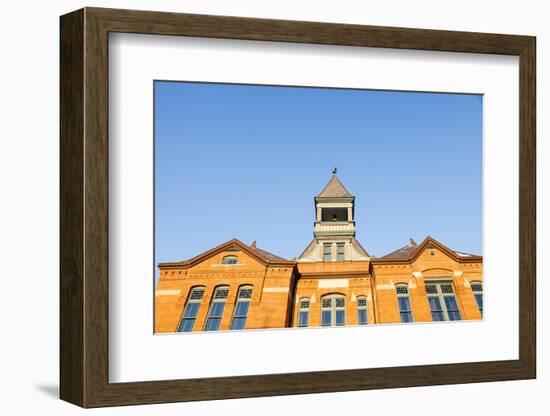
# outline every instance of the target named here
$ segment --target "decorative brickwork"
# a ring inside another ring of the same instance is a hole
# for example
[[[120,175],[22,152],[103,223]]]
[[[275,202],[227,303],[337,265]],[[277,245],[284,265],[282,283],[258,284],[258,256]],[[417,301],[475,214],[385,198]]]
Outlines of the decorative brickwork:
[[[327,322],[338,322],[345,311],[345,325],[359,325],[358,297],[366,302],[367,324],[401,323],[400,305],[409,307],[414,322],[430,322],[434,319],[459,317],[464,320],[481,319],[479,301],[483,279],[482,257],[454,251],[428,236],[420,245],[412,240],[408,245],[380,258],[370,257],[355,238],[353,215],[354,199],[335,176],[321,195],[316,197],[316,225],[315,238],[296,260],[287,260],[258,248],[255,242],[249,246],[237,240],[232,240],[187,261],[159,264],[160,273],[155,296],[155,328],[157,333],[169,333],[184,330],[201,331],[205,330],[210,312],[211,319],[208,328],[214,327],[218,330],[230,330],[234,316],[248,329],[282,328],[300,326],[300,312],[306,313],[308,327],[321,326],[323,309]],[[242,286],[252,287],[251,295],[247,290],[246,302],[238,302],[237,295]],[[213,299],[216,287],[228,286],[227,296],[222,299]],[[203,287],[202,298],[189,302],[189,294],[196,287]],[[317,231],[327,224],[343,224],[340,231]],[[338,306],[321,308],[325,295],[329,306],[329,298],[338,298]],[[397,284],[403,287],[408,300],[398,300]],[[323,222],[323,209],[328,209],[333,218]],[[307,308],[299,308],[301,299],[308,299]],[[446,289],[445,294],[432,290],[437,285]],[[469,282],[476,282],[477,301]],[[338,309],[338,319],[330,315]],[[428,296],[426,285],[433,292]],[[180,324],[185,315],[186,325]]]

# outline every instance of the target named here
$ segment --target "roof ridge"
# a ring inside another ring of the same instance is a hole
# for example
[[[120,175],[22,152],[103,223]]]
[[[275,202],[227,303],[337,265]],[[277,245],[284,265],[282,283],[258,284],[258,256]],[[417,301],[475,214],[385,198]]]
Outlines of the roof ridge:
[[[255,243],[254,246],[249,246],[249,248],[257,252],[264,257],[266,257],[268,261],[269,260],[290,261],[287,259],[282,257],[275,254],[264,249],[259,248]]]

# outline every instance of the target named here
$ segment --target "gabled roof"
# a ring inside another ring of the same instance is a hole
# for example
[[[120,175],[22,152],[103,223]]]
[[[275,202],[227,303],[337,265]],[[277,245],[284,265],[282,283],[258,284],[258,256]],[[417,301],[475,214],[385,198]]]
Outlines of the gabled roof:
[[[351,242],[352,245],[354,249],[362,255],[366,257],[371,257],[367,251],[359,242],[355,237],[352,237]],[[301,259],[307,256],[313,251],[317,244],[317,240],[313,239],[303,251],[301,254],[296,257],[296,259]]]
[[[416,250],[418,246],[418,245],[411,237],[409,244],[394,251],[379,258],[409,258]]]
[[[367,251],[359,242],[354,236],[352,239],[352,246],[359,252],[363,255],[367,257],[371,257],[370,255]]]
[[[335,174],[334,174],[328,183],[325,187],[317,197],[337,198],[344,197],[353,197],[347,190]]]
[[[166,262],[158,264],[159,268],[187,268],[195,265],[221,252],[233,249],[239,250],[249,255],[265,265],[287,265],[291,266],[295,264],[293,260],[288,260],[262,249],[258,248],[254,243],[250,246],[245,244],[236,238],[231,240],[203,253],[188,260],[177,262]]]
[[[290,260],[283,258],[267,251],[259,248],[257,247],[250,247],[252,248],[261,255],[265,257],[267,260],[272,261],[277,261],[286,262],[290,261]]]
[[[408,262],[417,258],[425,248],[435,247],[445,253],[450,257],[459,262],[482,262],[482,256],[469,254],[455,251],[447,247],[430,236],[428,236],[418,245],[412,238],[409,244],[379,258],[373,259],[374,262],[381,262],[385,263],[394,261],[401,262]]]

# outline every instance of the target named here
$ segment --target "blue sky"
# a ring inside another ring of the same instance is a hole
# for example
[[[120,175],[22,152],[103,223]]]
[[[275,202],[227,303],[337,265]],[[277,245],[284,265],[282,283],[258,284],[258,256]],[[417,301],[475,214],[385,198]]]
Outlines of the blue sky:
[[[382,256],[408,243],[410,237],[419,242],[429,235],[455,250],[482,255],[482,96],[472,95],[313,88],[257,86],[156,81],[155,86],[155,227],[156,261],[178,261],[190,258],[233,238],[248,244],[255,240],[260,247],[286,258],[296,257],[313,238],[314,198],[329,181],[333,167],[337,167],[339,179],[356,198],[356,218],[357,238],[371,255]]]

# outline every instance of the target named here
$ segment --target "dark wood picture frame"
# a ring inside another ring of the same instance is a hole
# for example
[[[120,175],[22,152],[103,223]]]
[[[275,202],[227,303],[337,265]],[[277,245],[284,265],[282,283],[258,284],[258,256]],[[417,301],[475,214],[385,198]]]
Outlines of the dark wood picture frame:
[[[60,395],[62,399],[83,407],[92,407],[296,394],[525,379],[536,378],[536,223],[535,62],[536,41],[534,37],[524,36],[444,31],[217,16],[91,8],[85,8],[63,16],[60,20],[60,80],[61,190],[60,239]],[[279,374],[123,383],[109,383],[108,370],[108,34],[115,32],[355,46],[510,55],[518,56],[520,69],[519,130],[520,180],[519,193],[519,359],[515,360]]]

